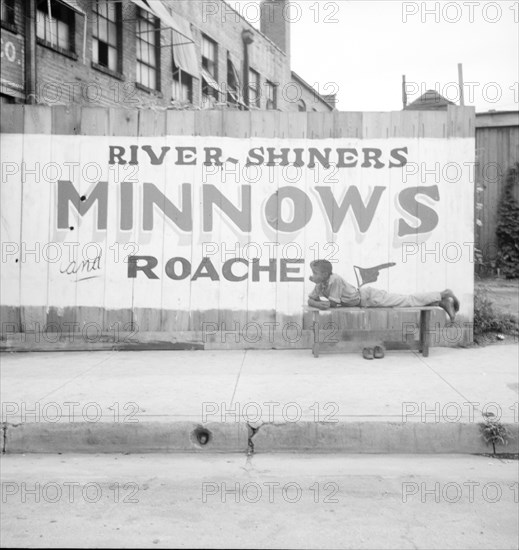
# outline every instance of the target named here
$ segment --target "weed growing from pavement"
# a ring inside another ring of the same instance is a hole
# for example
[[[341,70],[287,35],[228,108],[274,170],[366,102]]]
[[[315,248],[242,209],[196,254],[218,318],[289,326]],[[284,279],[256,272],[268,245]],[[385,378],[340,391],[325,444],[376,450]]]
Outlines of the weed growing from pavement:
[[[492,444],[494,456],[496,453],[496,445],[500,445],[507,446],[512,436],[512,435],[506,426],[501,423],[494,415],[489,414],[485,416],[484,423],[480,424],[481,434],[487,445]]]
[[[488,333],[493,332],[516,335],[519,333],[519,329],[518,318],[511,314],[507,313],[496,312],[493,303],[490,299],[485,289],[476,289],[474,296],[474,339],[477,344],[479,339],[480,341],[482,336]]]

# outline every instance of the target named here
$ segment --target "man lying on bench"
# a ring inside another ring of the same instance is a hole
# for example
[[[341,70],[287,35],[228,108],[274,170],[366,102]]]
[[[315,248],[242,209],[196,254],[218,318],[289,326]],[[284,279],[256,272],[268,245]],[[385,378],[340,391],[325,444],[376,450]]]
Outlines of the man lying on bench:
[[[309,279],[317,285],[309,296],[308,305],[322,310],[335,307],[354,307],[377,308],[404,307],[438,306],[444,309],[452,322],[455,318],[456,313],[459,309],[459,301],[450,288],[440,292],[438,291],[405,295],[389,293],[383,290],[367,286],[356,287],[348,283],[340,276],[332,272],[332,264],[327,260],[316,260],[311,262],[312,275]]]

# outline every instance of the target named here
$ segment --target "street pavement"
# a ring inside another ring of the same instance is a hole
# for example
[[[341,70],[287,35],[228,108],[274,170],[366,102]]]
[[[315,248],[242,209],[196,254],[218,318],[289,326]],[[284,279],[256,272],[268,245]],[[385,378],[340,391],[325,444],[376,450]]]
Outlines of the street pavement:
[[[408,549],[465,548],[518,549],[518,461],[512,455],[490,456],[480,432],[483,413],[494,414],[516,435],[507,446],[497,446],[498,453],[517,453],[518,348],[516,344],[465,349],[433,348],[428,358],[412,352],[389,352],[384,360],[365,361],[356,354],[330,354],[314,359],[309,350],[13,353],[1,356],[1,393],[5,451],[1,458],[1,547],[70,547],[315,548]]]
[[[241,454],[167,455],[4,455],[1,459],[2,498],[1,517],[2,526],[1,545],[17,547],[232,548],[252,548],[467,549],[516,549],[518,545],[518,461],[466,455],[308,455],[294,453],[246,456]]]

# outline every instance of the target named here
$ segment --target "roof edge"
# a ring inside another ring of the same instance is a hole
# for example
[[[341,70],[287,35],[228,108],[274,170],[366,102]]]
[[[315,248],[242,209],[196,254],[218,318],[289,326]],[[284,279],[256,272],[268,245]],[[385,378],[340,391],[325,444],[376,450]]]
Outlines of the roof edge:
[[[318,97],[330,110],[331,111],[335,110],[336,109],[332,106],[330,104],[319,92],[299,75],[295,72],[296,71],[291,70],[291,74],[294,79],[297,80]]]

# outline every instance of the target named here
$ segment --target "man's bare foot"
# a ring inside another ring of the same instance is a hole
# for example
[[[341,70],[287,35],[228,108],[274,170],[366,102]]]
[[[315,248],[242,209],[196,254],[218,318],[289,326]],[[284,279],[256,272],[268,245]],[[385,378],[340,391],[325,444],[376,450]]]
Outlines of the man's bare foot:
[[[460,303],[458,299],[455,295],[451,289],[445,289],[441,294],[442,299],[448,298],[449,297],[453,299],[455,312],[459,312]]]
[[[439,303],[439,306],[444,309],[449,316],[451,323],[455,320],[456,313],[454,299],[450,296],[442,297],[442,299]]]

